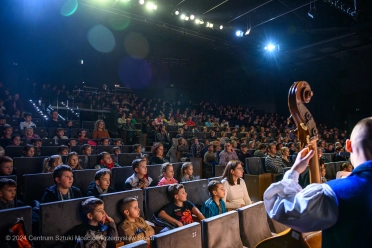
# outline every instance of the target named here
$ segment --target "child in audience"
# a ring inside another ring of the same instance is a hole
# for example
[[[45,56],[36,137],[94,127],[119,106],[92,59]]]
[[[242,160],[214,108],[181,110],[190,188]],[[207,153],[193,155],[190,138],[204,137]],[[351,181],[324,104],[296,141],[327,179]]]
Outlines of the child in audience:
[[[79,144],[83,144],[85,140],[86,141],[90,139],[87,137],[86,136],[87,131],[84,129],[80,129],[79,132],[79,136],[78,138]]]
[[[13,175],[17,175],[17,171],[16,170],[13,166],[13,162],[12,158],[11,158],[7,156],[2,156],[4,157],[0,157],[0,176],[6,176]]]
[[[183,182],[192,181],[197,179],[192,175],[193,173],[193,167],[192,163],[188,162],[184,163],[183,162],[181,169],[181,180],[179,181]]]
[[[21,138],[19,134],[15,134],[11,136],[11,144],[8,146],[13,147],[19,147],[21,142]]]
[[[71,150],[71,146],[72,147],[76,146],[76,142],[77,143],[75,139],[72,138],[68,140],[68,146]]]
[[[116,146],[112,148],[112,153],[114,156],[114,162],[117,162],[118,164],[118,156],[121,152],[120,148]]]
[[[68,139],[68,137],[64,135],[64,131],[65,132],[63,128],[57,128],[56,133],[56,137],[55,135],[53,139]]]
[[[64,145],[61,145],[58,150],[58,155],[65,156],[69,155],[68,154],[68,147]]]
[[[123,144],[121,139],[119,137],[118,139],[114,139],[113,141],[113,145],[114,145],[120,148]]]
[[[93,196],[97,198],[102,194],[111,193],[115,192],[115,191],[110,185],[111,171],[108,169],[101,169],[96,172],[95,177],[95,181],[91,182],[88,187],[87,196]]]
[[[179,182],[175,179],[174,178],[174,172],[172,164],[168,163],[163,163],[160,170],[161,174],[160,177],[159,175],[160,181],[158,182],[158,186],[166,185],[171,184],[176,184]]]
[[[36,127],[36,124],[31,121],[32,119],[32,114],[28,112],[26,112],[23,114],[24,118],[24,122],[21,122],[20,125],[20,130],[23,130],[28,127]]]
[[[67,156],[66,160],[66,164],[72,168],[74,170],[83,170],[83,169],[79,163],[79,161],[78,154],[75,152],[70,152]]]
[[[4,135],[0,138],[5,139],[11,139],[13,130],[12,127],[13,126],[5,126],[3,131]]]
[[[194,204],[187,200],[187,194],[182,184],[176,184],[168,186],[167,195],[171,203],[168,204],[159,212],[158,217],[163,219],[170,223],[172,223],[177,226],[182,226],[193,222],[192,213],[197,217],[199,221],[205,219],[201,212],[194,206]]]
[[[53,172],[56,167],[63,164],[61,157],[58,155],[53,155],[49,157],[44,159],[44,173]]]
[[[83,197],[78,187],[72,186],[73,180],[73,172],[71,168],[67,165],[59,165],[54,169],[53,174],[55,185],[51,186],[52,187],[47,188],[42,198],[41,203],[45,203],[50,202],[67,200],[74,199]]]
[[[24,133],[25,133],[23,137],[25,139],[28,141],[32,140],[33,139],[38,139],[41,137],[37,134],[34,134],[34,131],[32,127],[26,127]]]
[[[105,146],[109,146],[110,145],[109,142],[109,138],[102,138],[100,141],[100,145]]]
[[[132,161],[132,166],[134,173],[133,175],[126,179],[125,184],[125,190],[139,189],[143,189],[147,187],[152,186],[153,179],[150,177],[148,177],[147,170],[147,161],[144,159],[136,159]]]
[[[90,198],[83,201],[81,205],[82,213],[86,222],[76,226],[69,231],[65,236],[67,241],[63,241],[65,247],[101,247],[116,248],[116,240],[118,240],[118,235],[115,223],[113,219],[107,215],[104,209],[104,202],[97,198]]]
[[[15,200],[17,189],[17,185],[15,181],[11,179],[7,178],[0,178],[0,210],[2,210],[17,207],[17,203]]]
[[[42,140],[40,139],[34,139],[33,138],[32,143],[35,149],[35,156],[41,156],[41,154]]]
[[[350,162],[346,162],[342,164],[342,171],[347,172],[352,172],[353,168],[352,164]]]
[[[83,144],[85,145],[82,145],[81,150],[81,154],[84,155],[85,155],[85,161],[84,161],[86,166],[88,165],[89,161],[88,156],[91,155],[92,151],[92,149],[91,145],[87,144]]]
[[[23,149],[23,153],[24,157],[33,157],[35,153],[35,149],[33,145],[28,144],[26,145],[25,145]]]
[[[98,169],[103,168],[112,169],[114,167],[121,167],[117,162],[113,162],[113,161],[110,154],[107,152],[101,152],[99,156],[100,164],[96,165],[95,168]]]
[[[149,225],[147,223],[144,219],[140,217],[140,210],[138,206],[138,202],[136,198],[129,197],[122,200],[119,204],[119,212],[124,214],[125,219],[119,224],[118,228],[118,232],[120,237],[125,237],[125,239],[128,243],[132,243],[141,240],[145,240],[150,248],[150,237],[155,234],[154,229]]]
[[[208,183],[208,190],[211,197],[206,201],[202,207],[201,211],[205,218],[213,217],[214,216],[227,212],[227,210],[224,202],[223,199],[225,196],[225,190],[222,183],[218,181],[214,180],[213,180]]]
[[[327,181],[326,176],[325,178],[326,174],[326,170],[323,166],[323,168],[320,168],[321,177],[321,181],[322,183],[326,183]]]

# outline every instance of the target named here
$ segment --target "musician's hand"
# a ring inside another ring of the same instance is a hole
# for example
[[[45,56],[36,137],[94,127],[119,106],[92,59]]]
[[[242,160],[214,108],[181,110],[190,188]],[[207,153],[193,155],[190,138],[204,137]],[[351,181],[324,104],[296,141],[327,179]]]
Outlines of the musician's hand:
[[[310,159],[314,156],[314,151],[312,150],[309,151],[308,148],[304,148],[304,149],[300,151],[293,166],[292,165],[292,169],[296,171],[300,174],[304,171],[309,164]]]

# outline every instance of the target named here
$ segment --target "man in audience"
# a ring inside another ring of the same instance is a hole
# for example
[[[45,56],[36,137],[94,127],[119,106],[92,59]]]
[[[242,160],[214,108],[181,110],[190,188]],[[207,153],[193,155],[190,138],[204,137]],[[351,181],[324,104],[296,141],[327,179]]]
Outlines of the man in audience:
[[[283,173],[283,170],[285,166],[282,160],[282,158],[276,155],[277,151],[276,148],[276,144],[272,143],[269,145],[268,154],[265,159],[265,165],[267,172],[272,172],[270,173],[278,174]]]
[[[54,169],[53,174],[55,185],[52,186],[46,189],[41,201],[43,203],[58,201],[68,200],[82,197],[82,195],[79,188],[72,186],[73,180],[73,171],[70,166],[66,165],[59,165]]]
[[[238,160],[238,157],[235,151],[233,150],[232,145],[230,142],[226,142],[224,146],[224,150],[219,154],[219,165],[222,166],[226,166],[229,161],[234,160]]]
[[[370,247],[372,240],[368,226],[372,221],[372,199],[369,197],[372,186],[372,116],[357,123],[352,132],[350,139],[346,141],[346,148],[350,155],[351,162],[356,167],[348,177],[337,180],[331,180],[326,183],[320,184],[311,184],[303,189],[298,184],[298,176],[307,168],[310,159],[314,156],[314,152],[310,151],[306,148],[301,151],[293,166],[289,171],[285,173],[283,181],[271,185],[266,191],[264,195],[265,206],[269,217],[282,223],[300,232],[308,232],[322,230],[322,247]]]
[[[186,120],[186,125],[190,127],[194,127],[196,124],[192,119],[191,115],[190,117],[189,115],[187,122]]]
[[[47,127],[49,128],[53,127],[60,128],[58,127],[63,128],[64,126],[64,122],[59,120],[58,117],[58,112],[57,110],[53,110],[50,114],[51,115],[51,119],[47,122]]]
[[[324,153],[334,153],[333,143],[332,145],[332,143],[328,143],[325,148],[324,151]]]
[[[240,149],[240,151],[238,153],[238,157],[240,161],[244,164],[245,164],[245,159],[251,157],[253,157],[251,153],[248,152],[248,145],[246,144],[241,144]]]
[[[258,148],[255,151],[253,155],[255,157],[264,157],[266,156],[266,152],[267,146],[264,144],[260,144]]]

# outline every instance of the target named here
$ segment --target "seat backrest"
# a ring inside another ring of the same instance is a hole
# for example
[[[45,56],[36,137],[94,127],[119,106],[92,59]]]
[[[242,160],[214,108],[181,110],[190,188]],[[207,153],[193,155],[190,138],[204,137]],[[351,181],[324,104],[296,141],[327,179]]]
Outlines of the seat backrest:
[[[167,197],[167,193],[168,185],[163,186],[151,187],[145,189],[145,205],[147,217],[147,219],[151,221],[152,215],[156,213],[169,203],[170,203],[168,198]]]
[[[94,127],[95,121],[82,121],[82,128],[87,129],[92,129],[93,131]]]
[[[117,191],[124,191],[125,189],[125,187],[124,187],[126,179],[130,177],[134,172],[132,168],[132,167],[127,166],[125,167],[116,167],[111,169],[111,187],[112,187]]]
[[[24,174],[33,174],[42,173],[44,168],[43,164],[44,160],[47,157],[17,157],[13,159],[13,164],[14,166],[17,170],[17,174],[21,179]]]
[[[220,176],[216,177],[208,178],[208,183],[213,180],[215,180],[221,182],[223,178],[221,177],[223,176]]]
[[[141,240],[139,241],[132,243],[119,247],[120,248],[148,248],[148,245],[146,241]]]
[[[40,212],[39,225],[40,235],[47,237],[53,237],[60,236],[64,235],[75,226],[83,223],[81,212],[81,203],[89,197],[85,198],[81,198],[49,203],[40,204]],[[43,241],[43,247],[53,247],[57,241],[56,239],[52,239]]]
[[[12,158],[17,157],[22,157],[23,155],[23,147],[21,146],[17,147],[13,147],[10,146],[6,147],[5,148],[5,156],[8,156]]]
[[[94,182],[95,173],[99,170],[97,169],[87,169],[85,170],[77,170],[73,171],[73,175],[74,177],[73,182],[73,186],[79,188],[83,196],[85,196],[87,193],[88,186],[93,180]]]
[[[99,145],[97,151],[97,153],[106,152],[110,153],[108,154],[113,154],[112,149],[112,148],[116,146],[112,145],[107,145],[109,146]]]
[[[7,124],[11,126],[18,126],[20,122],[24,121],[24,119],[22,118],[16,118],[10,117],[6,117],[6,124]]]
[[[157,234],[152,237],[151,243],[151,247],[154,248],[174,247],[181,248],[187,248],[191,247],[196,248],[202,248],[201,231],[201,225],[198,223],[193,223],[188,225],[187,225],[165,232]]]
[[[46,156],[57,155],[58,153],[59,146],[42,146],[41,149],[41,156]]]
[[[39,135],[41,138],[46,136],[46,128],[44,127],[35,127],[37,128],[32,128],[34,129],[34,133]]]
[[[272,236],[269,226],[267,222],[266,212],[263,201],[260,201],[253,204],[237,209],[239,215],[239,219],[240,235],[243,245],[247,247],[255,247],[259,242],[268,237]]]
[[[202,169],[201,171],[202,167],[202,163],[203,163],[201,158],[190,158],[190,162],[192,162],[193,166],[193,175],[195,176],[199,176],[197,177],[202,178]]]
[[[123,145],[121,151],[122,149],[122,153],[131,153],[133,149],[133,146],[129,145]]]
[[[330,162],[334,162],[334,157],[335,153],[323,153],[323,156],[327,158],[329,161]]]
[[[327,176],[325,176],[327,180],[331,180],[336,178],[336,171],[335,164],[337,164],[332,162],[330,163],[325,163],[326,175]]]
[[[255,157],[250,157],[245,159],[246,168],[247,174],[256,175],[263,174],[264,172],[261,158]]]
[[[14,224],[16,223],[18,219],[22,218],[24,222],[26,231],[27,231],[28,236],[32,234],[32,208],[29,206],[23,206],[25,207],[20,207],[2,210],[0,212],[0,233],[3,234],[8,233],[9,228]]]
[[[199,208],[200,208],[209,197],[208,186],[208,180],[206,179],[200,179],[202,180],[197,180],[186,182],[181,182],[184,186],[187,193],[187,199],[194,204]]]
[[[289,227],[272,219],[267,215],[267,221],[270,229],[272,233],[280,233],[288,229]]]
[[[124,199],[129,197],[133,197],[137,199],[138,201],[138,206],[140,209],[140,214],[142,218],[144,218],[143,199],[143,190],[139,189],[135,189],[135,190],[105,194],[100,195],[100,198],[104,201],[105,205],[105,211],[107,215],[114,219],[115,223],[118,224],[123,220],[123,213],[119,213],[119,203]]]
[[[335,168],[335,172],[337,175],[337,172],[342,170],[342,164],[346,162],[344,161],[338,161],[340,162],[335,162],[334,164]]]
[[[148,176],[152,178],[153,180],[154,185],[157,185],[159,181],[159,177],[160,173],[161,165],[149,165],[148,164],[147,169]]]
[[[41,173],[37,174],[29,174],[23,175],[23,185],[27,185],[27,187],[23,187],[23,198],[24,204],[31,204],[32,200],[36,200],[41,201],[42,197],[44,194],[46,189],[55,184],[54,181],[53,177],[53,173]]]
[[[183,163],[181,162],[177,163],[172,163],[172,164],[174,171],[174,178],[178,181],[180,181],[181,170],[182,166]],[[195,166],[194,169],[194,174],[196,177],[195,172]],[[159,170],[159,175],[160,173],[160,168]]]
[[[1,138],[0,141],[0,146],[4,148],[8,146],[9,145],[10,145],[11,140],[9,139],[5,139]],[[0,134],[3,133],[0,128]]]
[[[89,169],[94,169],[97,164],[98,166],[99,162],[99,155],[97,154],[93,154],[92,152],[92,154],[88,156],[88,165],[86,165],[86,168]]]
[[[134,160],[142,157],[140,155],[139,153],[122,153],[118,155],[118,163],[122,166],[131,166],[133,161]]]
[[[79,154],[83,154],[81,152],[81,146],[83,145],[77,145],[72,147],[71,146],[71,151],[73,151]],[[92,151],[91,154],[94,155],[97,153],[96,150],[97,152],[97,148],[95,146],[91,146]]]
[[[239,235],[239,220],[237,211],[231,211],[209,218],[205,219],[201,222],[202,230],[202,238],[203,248],[225,247],[238,248],[243,248],[242,242]]]
[[[42,147],[47,146],[56,146],[59,144],[56,144],[54,139],[50,138],[46,139],[42,139]]]

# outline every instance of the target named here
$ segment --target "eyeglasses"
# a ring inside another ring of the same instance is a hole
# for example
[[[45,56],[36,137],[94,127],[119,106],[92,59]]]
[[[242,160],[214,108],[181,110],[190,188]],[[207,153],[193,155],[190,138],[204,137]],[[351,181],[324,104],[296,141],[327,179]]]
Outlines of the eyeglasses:
[[[241,167],[236,167],[238,168],[234,168],[241,171],[243,171],[245,170]]]

